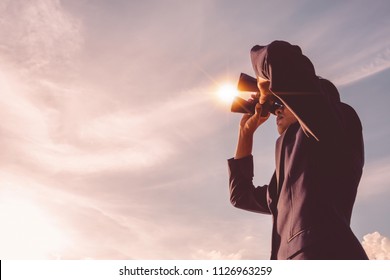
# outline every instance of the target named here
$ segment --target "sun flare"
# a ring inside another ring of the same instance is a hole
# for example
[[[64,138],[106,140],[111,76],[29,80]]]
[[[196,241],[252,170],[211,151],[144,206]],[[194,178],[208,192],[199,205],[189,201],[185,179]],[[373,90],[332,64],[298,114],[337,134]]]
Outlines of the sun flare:
[[[220,86],[218,90],[218,96],[221,101],[225,103],[231,103],[233,100],[238,94],[237,89],[231,84],[224,84]]]

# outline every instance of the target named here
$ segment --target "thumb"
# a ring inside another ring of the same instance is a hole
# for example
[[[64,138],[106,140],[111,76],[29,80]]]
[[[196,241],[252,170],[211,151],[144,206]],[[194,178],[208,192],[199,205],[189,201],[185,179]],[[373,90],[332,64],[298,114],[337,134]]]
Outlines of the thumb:
[[[257,121],[261,122],[261,123],[265,121],[269,118],[270,114],[268,107],[269,104],[267,103],[262,104],[258,103],[255,108],[256,111],[255,116],[257,119]],[[264,116],[263,114],[264,112]]]

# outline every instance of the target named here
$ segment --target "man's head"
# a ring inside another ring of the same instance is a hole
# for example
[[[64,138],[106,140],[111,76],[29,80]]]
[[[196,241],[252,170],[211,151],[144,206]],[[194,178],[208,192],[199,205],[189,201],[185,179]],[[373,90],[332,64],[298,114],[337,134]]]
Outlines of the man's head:
[[[281,106],[275,110],[276,120],[277,128],[280,135],[292,124],[298,121],[294,114],[286,107],[285,106]]]

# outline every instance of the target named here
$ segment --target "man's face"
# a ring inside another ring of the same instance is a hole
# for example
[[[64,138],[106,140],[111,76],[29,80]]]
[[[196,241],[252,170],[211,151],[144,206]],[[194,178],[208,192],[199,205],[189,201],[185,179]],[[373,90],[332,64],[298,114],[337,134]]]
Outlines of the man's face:
[[[277,127],[278,131],[280,135],[292,124],[296,122],[297,122],[297,118],[293,115],[291,111],[284,106],[280,108],[279,108],[275,111]]]

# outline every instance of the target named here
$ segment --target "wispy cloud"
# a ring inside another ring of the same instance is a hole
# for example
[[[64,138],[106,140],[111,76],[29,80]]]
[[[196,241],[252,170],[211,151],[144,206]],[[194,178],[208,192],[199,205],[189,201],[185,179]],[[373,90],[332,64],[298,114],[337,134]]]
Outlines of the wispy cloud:
[[[82,47],[83,40],[81,23],[62,8],[59,1],[49,1],[41,0],[33,3],[20,1],[3,2],[1,9],[4,26],[0,31],[7,39],[2,42],[2,56],[8,63],[2,66],[2,91],[5,98],[2,109],[3,119],[2,130],[8,145],[23,153],[25,160],[53,171],[88,172],[96,172],[108,169],[145,167],[173,153],[174,139],[185,141],[194,141],[196,136],[212,128],[197,124],[206,113],[201,107],[210,97],[205,89],[195,89],[191,92],[180,92],[181,97],[163,101],[147,108],[130,103],[120,104],[116,103],[115,93],[107,92],[68,73],[81,74],[76,60]],[[60,76],[74,77],[72,84],[67,84],[68,79]],[[7,30],[13,25],[12,34]],[[149,94],[152,99],[156,95]],[[156,55],[155,60],[161,59]],[[139,65],[146,63],[142,60]],[[119,68],[124,65],[115,65]],[[156,82],[164,79],[158,78]]]
[[[177,209],[166,210],[168,206],[175,208],[175,196],[162,203],[154,192],[159,189],[154,182],[154,191],[141,191],[150,188],[150,176],[158,177],[165,176],[164,165],[173,158],[185,156],[180,146],[189,147],[218,128],[218,124],[210,121],[215,108],[208,88],[194,88],[171,92],[172,98],[155,99],[156,94],[152,95],[153,105],[137,106],[129,96],[123,104],[114,101],[116,93],[92,84],[88,78],[84,80],[77,77],[82,71],[75,61],[82,49],[81,25],[66,13],[59,2],[39,1],[34,5],[22,2],[9,2],[1,7],[3,13],[13,14],[15,18],[8,16],[3,19],[10,26],[13,20],[19,19],[22,24],[15,26],[15,35],[3,41],[1,57],[7,62],[0,67],[1,89],[4,100],[0,105],[2,121],[0,127],[2,135],[2,189],[16,190],[16,194],[3,196],[6,201],[3,206],[4,213],[13,209],[9,205],[28,205],[18,210],[26,219],[41,220],[40,227],[53,235],[46,248],[43,243],[44,233],[40,231],[27,233],[29,224],[23,228],[11,219],[19,219],[18,215],[0,217],[2,223],[7,225],[7,233],[22,229],[21,236],[27,242],[21,243],[16,239],[0,244],[4,258],[175,258],[186,257],[194,251],[210,249],[202,242],[202,236],[211,235],[203,230],[196,231],[181,217],[183,225],[177,225]],[[161,192],[177,180],[187,184],[179,173],[176,177],[160,179]],[[176,236],[183,236],[184,248],[171,251]],[[107,174],[104,187],[96,182]],[[24,199],[20,200],[17,193],[25,191]],[[35,250],[31,251],[27,245],[36,243]],[[18,46],[16,37],[26,38]],[[190,243],[195,238],[196,248],[191,248]],[[181,166],[172,166],[172,173]],[[53,14],[58,21],[51,23]],[[147,175],[139,179],[137,173]],[[10,254],[10,248],[14,248],[14,254]],[[51,226],[53,219],[58,221]],[[213,246],[210,251],[218,249]]]
[[[4,53],[8,59],[14,63],[16,62],[24,66],[24,70],[44,71],[51,71],[47,68],[55,65],[58,67],[69,62],[70,57],[74,55],[79,49],[82,42],[80,31],[81,26],[79,22],[62,8],[60,1],[40,0],[32,2],[14,1],[2,1],[0,8],[0,12],[2,16],[0,28],[0,33],[2,37],[7,39],[1,41],[0,48],[4,59]]]
[[[373,75],[390,68],[390,42],[378,50],[374,49],[366,49],[358,54],[361,56],[355,58],[347,64],[351,65],[350,67],[349,73],[345,73],[341,78],[335,79],[336,84],[344,86],[362,79]],[[359,65],[358,68],[354,65]]]

